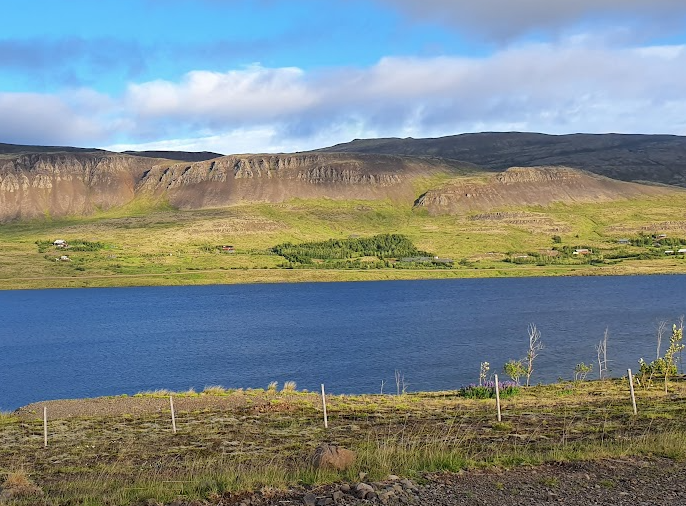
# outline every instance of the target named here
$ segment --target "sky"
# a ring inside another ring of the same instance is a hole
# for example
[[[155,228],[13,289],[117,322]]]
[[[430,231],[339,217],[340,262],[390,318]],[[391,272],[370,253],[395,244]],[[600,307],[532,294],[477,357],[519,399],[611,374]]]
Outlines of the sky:
[[[483,131],[525,131],[555,134],[577,133],[654,133],[686,135],[686,1],[682,0],[31,0],[4,0],[0,28],[0,142],[37,145],[64,145],[110,149],[213,151],[223,153],[290,152],[312,149],[360,138],[387,137],[433,137]]]

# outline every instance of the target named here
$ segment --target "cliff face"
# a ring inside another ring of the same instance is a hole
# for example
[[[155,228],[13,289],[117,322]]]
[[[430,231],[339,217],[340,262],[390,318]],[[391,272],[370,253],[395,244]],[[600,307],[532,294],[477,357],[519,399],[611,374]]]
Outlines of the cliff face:
[[[377,199],[401,200],[411,204],[417,196],[413,183],[415,177],[454,172],[458,163],[381,155],[310,154],[229,156],[192,163],[140,157],[97,151],[83,152],[68,151],[60,152],[16,153],[0,155],[0,221],[41,217],[46,215],[57,216],[89,214],[96,210],[124,205],[139,196],[167,199],[172,206],[184,209],[194,209],[225,206],[243,202],[279,202],[292,198]]]
[[[657,195],[671,193],[674,189],[618,181],[573,169],[556,167],[537,167],[535,168],[511,168],[506,171],[486,176],[480,180],[471,179],[460,181],[454,181],[442,187],[430,190],[420,197],[416,202],[416,206],[426,208],[433,214],[452,214],[518,206],[547,205],[557,202],[575,203],[588,202],[603,202],[648,195]]]
[[[153,160],[101,152],[79,153],[71,152],[55,153],[38,153],[0,156],[0,221],[41,217],[46,215],[59,216],[91,213],[97,208],[105,209],[126,204],[133,199],[136,182],[143,172],[153,164]]]
[[[580,171],[559,167],[513,168],[501,173],[484,172],[461,162],[442,159],[373,154],[316,152],[295,154],[226,156],[198,162],[182,162],[89,150],[53,151],[49,147],[34,151],[0,150],[0,222],[48,216],[85,215],[95,211],[124,205],[139,197],[164,200],[181,210],[228,206],[244,202],[277,203],[293,198],[325,198],[345,200],[390,200],[427,209],[434,214],[489,210],[511,206],[546,205],[555,202],[597,202],[670,192],[674,190],[622,182]],[[419,187],[438,175],[449,182],[426,192],[417,199]]]
[[[438,161],[418,160],[393,156],[373,155],[311,154],[295,154],[291,155],[262,155],[228,156],[209,161],[190,164],[159,165],[144,174],[136,189],[137,195],[165,195],[171,204],[180,208],[218,207],[244,202],[280,202],[290,198],[377,199],[389,199],[411,202],[416,198],[413,180],[417,177],[452,172],[456,165]]]

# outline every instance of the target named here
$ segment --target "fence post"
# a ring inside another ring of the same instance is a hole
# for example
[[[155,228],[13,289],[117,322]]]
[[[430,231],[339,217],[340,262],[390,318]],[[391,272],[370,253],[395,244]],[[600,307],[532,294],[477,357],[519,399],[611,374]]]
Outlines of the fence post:
[[[43,418],[44,438],[44,447],[47,448],[48,446],[48,437],[47,416],[47,408],[48,407],[44,406],[43,411]]]
[[[633,414],[637,416],[637,409],[635,395],[634,387],[633,382],[633,378],[631,369],[628,369],[628,374],[630,389],[631,398],[633,410]]]
[[[499,387],[498,376],[496,373],[494,377],[495,379],[495,389],[496,397],[497,417],[497,421],[501,423],[501,409],[500,400]]]
[[[324,425],[327,430],[328,428],[328,421],[327,412],[326,401],[324,384],[321,384],[321,390],[323,407],[324,419]]]
[[[170,395],[169,399],[170,401],[171,416],[172,424],[172,428],[174,435],[177,431],[176,426],[175,413],[174,408],[173,397]]]

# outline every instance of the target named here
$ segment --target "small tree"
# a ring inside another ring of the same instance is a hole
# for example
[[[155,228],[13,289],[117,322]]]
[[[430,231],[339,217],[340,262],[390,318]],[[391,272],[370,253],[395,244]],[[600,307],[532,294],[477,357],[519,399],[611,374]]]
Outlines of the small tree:
[[[670,375],[674,375],[678,372],[676,364],[677,355],[684,349],[683,338],[683,327],[684,317],[679,320],[679,325],[673,323],[672,334],[669,341],[669,346],[663,357],[659,357],[660,347],[660,343],[662,339],[662,335],[665,325],[661,321],[658,330],[658,356],[655,360],[648,364],[642,358],[639,360],[640,368],[639,372],[642,384],[647,387],[652,384],[652,380],[654,376],[664,376],[664,385],[665,395],[668,391],[668,380]]]
[[[668,378],[670,373],[676,374],[677,370],[675,362],[676,355],[684,349],[684,344],[682,343],[683,337],[683,325],[684,319],[682,316],[679,326],[673,323],[672,334],[670,338],[670,344],[664,355],[664,359],[665,365],[664,370],[665,386],[664,384],[665,394],[667,394]]]
[[[524,366],[522,360],[515,360],[511,359],[504,366],[504,371],[518,386],[521,376],[525,375],[526,371]]]
[[[574,371],[574,381],[584,381],[589,373],[593,370],[593,364],[586,365],[583,361],[575,366]]]
[[[480,364],[479,385],[480,386],[482,386],[486,381],[488,373],[490,369],[490,364],[487,362],[481,362]]]
[[[529,346],[526,357],[526,367],[525,371],[526,377],[526,387],[530,386],[530,378],[534,369],[533,367],[535,359],[538,357],[540,350],[544,349],[541,340],[541,335],[534,323],[530,323],[528,327],[529,342]]]
[[[608,328],[606,328],[603,339],[596,346],[598,367],[599,373],[599,379],[604,379],[604,373],[606,377],[608,371],[607,350]]]

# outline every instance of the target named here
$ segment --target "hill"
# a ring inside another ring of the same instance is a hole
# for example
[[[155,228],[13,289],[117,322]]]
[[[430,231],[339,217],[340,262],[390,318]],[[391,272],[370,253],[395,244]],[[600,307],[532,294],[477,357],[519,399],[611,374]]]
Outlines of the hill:
[[[81,150],[73,148],[43,148],[27,152],[25,147],[17,147],[10,153],[0,154],[0,222],[18,219],[28,219],[40,217],[90,214],[98,209],[107,209],[127,204],[134,198],[135,186],[144,173],[162,160],[124,155],[98,150]]]
[[[123,154],[128,154],[128,155],[153,158],[161,158],[178,161],[195,162],[209,160],[224,156],[224,155],[217,153],[204,151],[200,152],[170,151],[124,151]]]
[[[243,202],[261,202],[276,203],[295,198],[308,199],[327,198],[341,200],[351,199],[374,200],[390,199],[411,205],[417,195],[416,183],[423,178],[447,178],[474,171],[474,167],[454,161],[432,160],[386,155],[317,153],[288,155],[235,155],[192,164],[157,165],[143,176],[137,187],[137,194],[148,196],[164,196],[175,208],[194,209],[226,206]]]
[[[647,181],[675,185],[686,186],[686,137],[667,135],[582,134],[562,135],[552,135],[514,132],[502,133],[489,132],[457,135],[437,138],[415,139],[411,138],[359,139],[319,150],[324,152],[371,153],[436,157],[459,160],[472,163],[489,170],[501,171],[514,166],[526,167],[537,166],[565,166],[584,170],[616,179],[628,181]]]
[[[431,214],[450,214],[490,210],[509,207],[538,206],[545,206],[558,202],[567,204],[608,202],[646,196],[668,195],[675,191],[671,188],[639,184],[615,180],[587,172],[563,167],[540,167],[532,168],[514,167],[502,172],[476,178],[459,178],[436,188],[431,189],[417,199],[416,206],[428,209]]]
[[[404,201],[409,207],[423,189],[417,186],[419,179],[446,178],[477,169],[454,161],[429,160],[385,155],[350,154],[256,155],[228,156],[192,163],[100,151],[46,148],[30,153],[18,150],[14,154],[0,155],[0,221],[51,216],[83,215],[129,204],[139,197],[167,202],[180,209],[197,209],[227,206],[243,202],[281,202],[293,198],[316,198],[383,200]]]

